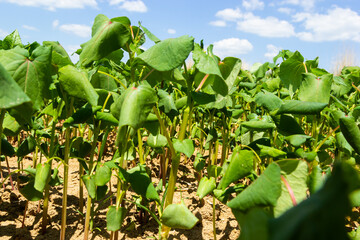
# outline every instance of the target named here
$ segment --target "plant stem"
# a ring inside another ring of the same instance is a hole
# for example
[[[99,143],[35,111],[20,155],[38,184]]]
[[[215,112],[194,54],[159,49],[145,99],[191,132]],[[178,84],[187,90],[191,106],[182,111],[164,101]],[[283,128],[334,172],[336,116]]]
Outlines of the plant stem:
[[[66,223],[66,219],[67,215],[66,216],[67,208],[67,198],[68,180],[68,176],[69,164],[68,166],[70,154],[70,150],[71,130],[69,125],[66,129],[65,136],[65,143],[64,164],[64,184],[63,191],[62,212],[61,227],[60,238],[61,240],[65,240]],[[70,117],[72,113],[73,109],[74,98],[72,97],[71,96],[70,105],[67,110],[67,117]]]
[[[138,151],[140,164],[145,164],[143,150],[143,144],[141,134],[140,127],[137,131],[138,139]]]
[[[62,103],[62,101],[58,104],[57,109],[57,111],[55,111],[55,115],[52,121],[51,131],[51,135],[49,151],[49,158],[51,158],[54,156],[55,142],[55,135],[56,125],[58,118],[58,113],[60,112],[60,108]],[[42,224],[42,232],[44,233],[46,230],[47,225],[48,221],[48,216],[49,198],[49,194],[50,186],[48,183],[45,188],[44,197],[43,209]],[[48,162],[52,170],[52,160]]]
[[[313,146],[313,150],[315,150],[317,146],[318,138],[318,134],[317,129],[318,119],[317,115],[315,115],[313,116],[312,127],[312,136],[314,139]]]
[[[84,171],[83,167],[80,162],[79,165],[79,210],[82,214],[83,213],[84,205],[84,190],[83,192],[84,185],[81,179],[81,177],[84,173]],[[81,220],[83,217],[83,215],[81,215]]]
[[[94,125],[93,141],[90,153],[89,166],[89,175],[91,176],[94,170],[94,156],[97,143],[98,136],[100,132],[100,122],[96,122]],[[92,205],[92,200],[89,194],[89,192],[87,198],[87,203],[85,223],[84,236],[84,240],[88,240],[90,221]]]
[[[178,139],[181,141],[185,139],[187,124],[189,120],[190,112],[190,106],[189,106],[184,109],[183,118],[183,120],[181,125]]]
[[[3,123],[5,116],[5,114],[6,110],[4,109],[0,109],[0,158],[1,156],[1,147],[2,139],[3,127]]]
[[[0,159],[1,157],[1,151],[2,137],[3,127],[3,123],[5,115],[6,110],[4,109],[0,109]],[[3,173],[1,165],[1,160],[0,162],[0,166],[1,180],[3,180]],[[5,186],[3,183],[3,187],[5,190]]]
[[[177,155],[172,142],[169,135],[168,131],[167,131],[163,121],[157,108],[154,105],[153,109],[158,119],[163,134],[166,138],[171,152],[171,167],[169,179],[168,186],[165,198],[164,209],[169,205],[172,204],[174,194],[175,190],[177,176],[177,172],[180,162],[180,155]],[[167,239],[170,229],[170,228],[164,225],[161,229],[161,236],[163,239]]]

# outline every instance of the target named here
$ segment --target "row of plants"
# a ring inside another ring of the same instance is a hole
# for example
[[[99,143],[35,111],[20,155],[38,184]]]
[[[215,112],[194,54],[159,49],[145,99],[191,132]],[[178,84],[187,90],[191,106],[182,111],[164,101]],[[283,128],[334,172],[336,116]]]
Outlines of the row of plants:
[[[109,205],[106,216],[107,226],[111,239],[117,239],[130,206],[135,207],[156,221],[159,226],[158,239],[167,239],[171,228],[192,229],[199,220],[183,203],[174,203],[179,165],[184,165],[194,169],[198,183],[197,192],[198,200],[204,205],[203,197],[210,196],[213,200],[213,227],[216,240],[216,202],[230,207],[241,229],[240,239],[358,239],[357,228],[344,228],[352,208],[360,205],[360,182],[358,168],[360,145],[359,115],[360,67],[345,67],[340,76],[335,76],[318,67],[319,59],[307,60],[298,52],[283,50],[270,62],[254,65],[251,70],[241,69],[241,59],[233,57],[220,58],[213,54],[212,45],[205,49],[203,42],[197,43],[189,36],[160,40],[140,23],[136,26],[126,17],[109,18],[100,14],[94,20],[91,39],[78,49],[79,60],[75,65],[59,42],[48,41],[23,44],[17,30],[0,41],[0,156],[9,173],[2,183],[8,182],[29,201],[42,201],[42,231],[46,232],[49,222],[48,210],[51,189],[59,185],[63,186],[60,240],[65,238],[66,231],[69,161],[79,161],[79,212],[84,214],[84,240],[94,229],[94,217],[99,213],[99,205]],[[150,176],[154,166],[154,159],[160,159],[160,170],[155,180]],[[33,167],[23,168],[22,159],[32,153]],[[155,44],[145,51],[141,48],[146,37]],[[10,172],[9,159],[18,163],[18,169]],[[109,136],[116,134],[116,146],[109,146]],[[113,177],[118,181],[114,190],[110,182]],[[185,64],[191,53],[193,66]],[[127,191],[132,191],[136,197],[126,198]],[[58,171],[62,165],[64,171],[61,178]],[[18,175],[16,184],[11,177]]]

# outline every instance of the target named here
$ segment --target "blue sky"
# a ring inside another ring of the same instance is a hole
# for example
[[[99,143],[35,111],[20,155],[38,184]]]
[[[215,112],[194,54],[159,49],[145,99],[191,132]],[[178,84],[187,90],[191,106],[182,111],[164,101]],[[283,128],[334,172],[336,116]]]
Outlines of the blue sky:
[[[243,60],[244,65],[248,67],[254,63],[270,61],[281,49],[299,50],[307,60],[320,56],[320,66],[330,71],[339,55],[347,51],[351,52],[358,64],[360,59],[355,57],[360,55],[360,0],[344,0],[340,1],[326,0],[287,0],[273,1],[251,0],[183,0],[179,1],[171,0],[0,0],[0,40],[17,28],[20,33],[23,43],[48,40],[59,41],[68,52],[72,53],[83,43],[89,40],[91,35],[91,26],[96,15],[101,13],[111,18],[121,16],[128,16],[134,26],[140,22],[161,39],[186,35],[194,36],[197,43],[203,38],[205,45],[214,44],[214,52],[221,57],[230,56],[238,57]],[[153,45],[149,39],[143,47],[148,48]]]

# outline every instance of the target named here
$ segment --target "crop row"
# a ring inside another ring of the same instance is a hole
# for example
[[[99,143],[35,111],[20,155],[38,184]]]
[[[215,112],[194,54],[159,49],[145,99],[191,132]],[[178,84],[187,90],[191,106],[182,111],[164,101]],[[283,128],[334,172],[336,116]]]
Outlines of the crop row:
[[[357,239],[357,228],[349,232],[345,229],[346,219],[352,208],[360,205],[360,177],[357,164],[360,160],[359,99],[360,67],[345,67],[338,77],[318,67],[319,59],[307,60],[298,52],[283,50],[270,62],[254,65],[250,71],[241,68],[241,60],[235,57],[219,58],[213,54],[211,45],[205,50],[202,42],[197,43],[189,36],[160,40],[142,25],[133,26],[127,17],[109,18],[98,14],[92,28],[92,38],[77,51],[80,60],[74,64],[59,42],[46,41],[42,43],[23,44],[17,30],[0,41],[0,157],[8,164],[9,158],[18,160],[18,168],[1,181],[13,184],[12,175],[19,174],[16,187],[29,202],[43,200],[42,228],[45,232],[48,225],[49,192],[52,187],[63,185],[60,239],[65,239],[66,232],[69,159],[79,161],[80,203],[83,199],[84,185],[87,191],[86,206],[77,206],[85,215],[84,239],[88,239],[89,233],[94,230],[95,204],[107,202],[114,196],[116,200],[108,209],[106,214],[107,230],[111,232],[111,239],[116,239],[130,206],[136,206],[149,214],[159,225],[159,239],[167,239],[171,228],[192,229],[199,220],[183,203],[173,203],[179,165],[186,164],[194,168],[198,182],[197,195],[200,202],[206,195],[230,207],[241,229],[240,239]],[[157,182],[150,177],[154,158],[160,158],[160,169]],[[30,153],[33,157],[33,167],[24,169],[20,163]],[[113,176],[117,178],[117,188],[113,193],[108,187]],[[145,51],[141,48],[145,41],[145,36],[155,44]],[[109,152],[109,137],[116,134],[116,142]],[[126,192],[131,190],[137,195],[136,200],[126,198]],[[185,62],[191,53],[194,65],[188,67]],[[214,240],[216,239],[215,208],[213,203]],[[57,174],[63,164],[63,179]]]

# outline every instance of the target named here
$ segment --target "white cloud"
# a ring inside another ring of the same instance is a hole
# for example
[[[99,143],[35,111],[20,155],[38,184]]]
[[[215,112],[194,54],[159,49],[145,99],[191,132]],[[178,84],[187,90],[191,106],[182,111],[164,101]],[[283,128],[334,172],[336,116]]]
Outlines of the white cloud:
[[[251,13],[248,13],[244,15],[243,19],[237,22],[237,29],[241,31],[252,33],[264,37],[290,37],[295,35],[294,27],[288,22],[283,20],[280,20],[272,16],[264,18],[259,17],[255,16]]]
[[[306,10],[307,11],[313,9],[315,6],[316,0],[285,0],[280,4],[288,4],[293,5],[300,6]]]
[[[242,5],[245,9],[249,11],[256,10],[260,10],[264,9],[264,4],[265,6],[264,2],[257,0],[243,0]]]
[[[52,11],[56,10],[58,8],[83,8],[87,6],[93,7],[96,8],[97,4],[96,0],[1,0],[9,3],[13,3],[22,6],[38,7],[42,7]]]
[[[6,37],[8,34],[9,36],[9,33],[1,29],[0,30],[0,38],[2,39]]]
[[[169,29],[166,31],[170,34],[176,34],[176,30],[174,29]]]
[[[65,25],[60,25],[59,29],[64,32],[71,33],[78,36],[85,38],[87,38],[91,37],[91,27],[86,25],[76,24],[63,24]]]
[[[299,13],[294,16],[294,21],[298,22],[302,22],[306,31],[300,32],[297,35],[300,39],[306,41],[319,42],[326,41],[349,40],[360,42],[360,16],[357,12],[350,10],[352,9],[335,7],[328,10],[326,14],[319,14]]]
[[[215,21],[211,21],[209,24],[213,26],[221,27],[225,27],[226,25],[226,21],[221,20],[217,20]]]
[[[116,5],[125,1],[126,0],[110,0],[109,3],[111,5]]]
[[[119,5],[119,8],[131,12],[139,12],[143,13],[148,11],[147,7],[143,1],[141,0],[110,0],[109,3],[111,5]]]
[[[38,31],[38,29],[36,27],[27,25],[22,25],[23,28],[31,31]]]
[[[267,48],[267,52],[264,55],[265,57],[269,59],[273,59],[279,52],[279,51],[283,49],[280,47],[275,46],[271,44],[269,44],[265,47]]]
[[[293,9],[289,8],[282,7],[278,9],[278,12],[283,13],[289,15],[293,12]]]
[[[229,39],[224,39],[213,43],[214,49],[213,47],[214,54],[215,54],[222,58],[230,56],[236,56],[249,53],[253,49],[253,45],[246,39],[232,38],[227,38]]]
[[[54,20],[52,23],[53,28],[56,28],[59,24],[59,20]]]
[[[292,24],[284,20],[280,20],[277,18],[271,16],[269,17],[263,18],[254,15],[250,12],[242,13],[239,8],[233,9],[229,8],[218,11],[215,16],[221,19],[217,21],[210,22],[211,25],[218,26],[226,26],[227,22],[237,22],[237,29],[241,31],[255,34],[264,37],[288,37],[295,36],[295,32],[294,28]]]
[[[243,15],[240,10],[239,8],[233,9],[229,8],[218,11],[215,15],[215,16],[225,21],[235,21],[241,18]]]

